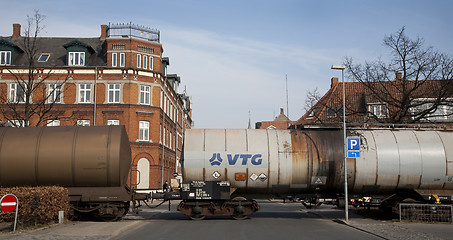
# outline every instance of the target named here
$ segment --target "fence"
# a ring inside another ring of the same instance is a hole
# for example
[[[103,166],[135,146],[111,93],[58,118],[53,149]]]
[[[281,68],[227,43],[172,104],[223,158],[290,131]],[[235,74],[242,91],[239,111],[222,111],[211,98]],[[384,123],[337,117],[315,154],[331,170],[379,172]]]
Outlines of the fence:
[[[435,222],[448,222],[453,223],[453,205],[426,204],[418,204],[401,203],[399,206],[399,221],[406,220],[412,221]]]

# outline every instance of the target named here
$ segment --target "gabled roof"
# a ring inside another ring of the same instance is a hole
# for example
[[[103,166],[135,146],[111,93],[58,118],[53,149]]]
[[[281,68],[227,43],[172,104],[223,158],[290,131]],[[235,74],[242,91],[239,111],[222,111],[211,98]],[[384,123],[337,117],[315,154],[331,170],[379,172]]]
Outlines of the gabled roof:
[[[366,83],[358,82],[344,82],[345,92],[346,118],[348,122],[355,123],[364,122],[365,120],[368,104],[379,103],[387,103],[402,96],[401,95],[403,85],[408,89],[413,89],[412,99],[423,98],[435,98],[438,94],[439,89],[443,88],[447,82],[446,80],[436,80],[410,81],[395,80],[391,81],[371,82]],[[299,119],[295,123],[295,125],[311,124],[316,123],[339,123],[340,115],[342,115],[342,107],[343,103],[342,98],[343,84],[339,82],[337,78],[333,78],[331,87],[321,99]],[[338,116],[326,116],[329,110],[333,111],[338,110]],[[445,89],[447,95],[453,97],[453,88],[450,87]]]
[[[67,49],[70,47],[76,46],[80,46],[85,48],[89,50],[90,53],[94,53],[95,52],[93,48],[89,45],[82,42],[78,40],[74,40],[68,43],[63,45],[64,48]]]

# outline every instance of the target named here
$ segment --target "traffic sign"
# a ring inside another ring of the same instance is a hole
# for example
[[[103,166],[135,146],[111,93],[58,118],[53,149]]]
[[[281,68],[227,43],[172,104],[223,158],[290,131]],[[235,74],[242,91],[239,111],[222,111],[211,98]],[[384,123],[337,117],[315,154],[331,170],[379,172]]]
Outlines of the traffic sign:
[[[0,204],[1,210],[5,213],[9,213],[15,210],[17,205],[18,200],[17,199],[14,195],[10,194],[6,194],[8,195],[3,196],[1,200],[0,199]]]
[[[349,138],[347,139],[348,141],[348,151],[356,151],[360,150],[360,139],[358,138]]]

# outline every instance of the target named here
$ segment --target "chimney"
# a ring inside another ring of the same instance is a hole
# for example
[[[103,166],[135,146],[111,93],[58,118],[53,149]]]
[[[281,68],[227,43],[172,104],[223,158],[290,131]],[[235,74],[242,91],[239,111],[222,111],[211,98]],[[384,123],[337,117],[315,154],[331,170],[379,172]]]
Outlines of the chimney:
[[[332,77],[331,80],[331,88],[338,83],[338,78],[336,77]]]
[[[400,72],[396,72],[395,75],[396,75],[396,79],[397,81],[401,81],[402,79],[402,73]]]
[[[108,26],[106,25],[101,25],[101,32],[100,39],[106,39],[107,37]]]
[[[21,35],[21,25],[19,24],[13,24],[13,31],[12,38],[19,38]]]
[[[282,108],[280,108],[280,114],[283,115],[284,113],[284,109]]]

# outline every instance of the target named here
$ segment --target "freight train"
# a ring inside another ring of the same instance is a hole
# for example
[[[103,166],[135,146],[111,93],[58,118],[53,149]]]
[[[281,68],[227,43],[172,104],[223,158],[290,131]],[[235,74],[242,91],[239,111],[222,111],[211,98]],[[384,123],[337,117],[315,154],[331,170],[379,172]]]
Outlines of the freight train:
[[[55,185],[68,188],[72,215],[90,214],[105,219],[116,220],[128,212],[131,202],[133,210],[138,206],[138,201],[151,198],[182,199],[177,209],[193,219],[201,219],[210,215],[230,215],[237,219],[244,219],[260,208],[254,199],[277,196],[299,198],[308,208],[323,203],[345,204],[343,196],[344,178],[343,137],[341,129],[272,130],[194,129],[185,130],[184,153],[182,160],[183,181],[177,191],[149,195],[137,193],[127,187],[126,183],[131,163],[131,154],[128,137],[123,126],[70,127],[0,128],[0,183],[1,187]],[[381,205],[391,207],[407,199],[418,202],[425,202],[435,199],[445,203],[453,203],[453,131],[402,129],[354,129],[347,132],[351,147],[351,155],[347,158],[348,182],[349,192],[357,198],[371,196],[382,199]]]
[[[69,215],[75,218],[87,215],[104,220],[115,220],[126,214],[132,201],[134,211],[136,201],[148,199],[146,195],[133,193],[126,185],[128,175],[131,163],[131,150],[124,126],[105,126],[87,127],[65,126],[63,127],[34,127],[22,128],[0,127],[0,187],[57,185],[67,188],[71,207]]]

